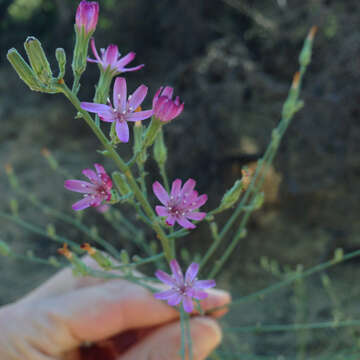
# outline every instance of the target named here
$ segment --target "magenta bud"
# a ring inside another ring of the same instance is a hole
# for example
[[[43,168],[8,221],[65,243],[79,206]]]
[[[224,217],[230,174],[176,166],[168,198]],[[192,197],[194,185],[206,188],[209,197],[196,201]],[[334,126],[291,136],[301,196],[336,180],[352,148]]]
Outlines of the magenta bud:
[[[168,122],[172,120],[176,117],[180,115],[183,110],[184,104],[185,103],[181,103],[179,97],[176,97],[175,100],[172,99],[173,95],[173,88],[168,86],[164,88],[161,87],[154,96],[153,103],[154,117],[158,119],[162,122]]]
[[[80,3],[77,9],[76,16],[76,25],[79,30],[84,29],[86,35],[95,31],[98,20],[99,10],[99,6],[98,2],[89,2],[84,0],[80,2]]]

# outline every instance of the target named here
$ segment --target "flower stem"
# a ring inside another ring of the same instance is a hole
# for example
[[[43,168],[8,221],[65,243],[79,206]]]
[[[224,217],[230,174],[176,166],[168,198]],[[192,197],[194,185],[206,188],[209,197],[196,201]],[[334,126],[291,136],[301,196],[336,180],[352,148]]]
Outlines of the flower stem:
[[[88,125],[108,152],[109,155],[113,160],[117,166],[124,174],[127,180],[129,186],[133,192],[135,197],[139,202],[152,223],[152,227],[155,231],[161,243],[167,260],[169,261],[174,258],[170,245],[170,242],[166,234],[160,225],[152,208],[143,194],[140,189],[129,167],[128,166],[117,153],[100,128],[98,128],[89,113],[81,108],[80,102],[74,93],[67,87],[65,83],[61,83],[57,85],[59,90],[63,93],[81,114]]]
[[[298,99],[303,77],[310,62],[305,62],[300,59],[300,70],[295,74],[294,79],[286,100],[283,106],[282,118],[278,126],[273,130],[271,140],[262,159],[258,163],[256,170],[250,185],[236,209],[219,234],[219,236],[205,254],[199,267],[203,267],[216,250],[239,216],[245,209],[245,213],[243,218],[233,239],[219,260],[215,262],[215,266],[210,273],[209,277],[215,277],[227,260],[237,245],[243,234],[250,215],[254,209],[249,205],[246,210],[245,208],[248,201],[251,204],[260,190],[265,179],[265,176],[277,152],[282,139],[289,125],[295,114],[302,106],[302,102]],[[305,41],[301,52],[302,54],[306,48],[311,54],[312,39],[308,37]]]

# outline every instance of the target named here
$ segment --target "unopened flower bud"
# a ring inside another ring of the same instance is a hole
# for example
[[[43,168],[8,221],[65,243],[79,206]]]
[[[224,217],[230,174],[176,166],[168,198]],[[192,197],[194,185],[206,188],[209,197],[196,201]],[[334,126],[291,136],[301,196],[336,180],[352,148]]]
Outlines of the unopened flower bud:
[[[164,141],[163,132],[161,128],[155,140],[153,151],[154,157],[156,161],[159,165],[164,165],[167,159],[167,149]]]
[[[0,255],[4,256],[8,256],[11,252],[11,250],[9,246],[4,242],[0,240]]]
[[[223,197],[220,205],[220,209],[223,210],[227,209],[231,207],[236,203],[240,196],[244,187],[244,185],[242,181],[241,180],[237,180],[234,184],[231,189],[230,189],[225,193]]]
[[[68,247],[67,243],[64,243],[62,248],[58,249],[57,252],[65,257],[70,261],[73,257],[74,256],[72,252],[68,249]]]
[[[53,157],[52,153],[46,148],[43,148],[41,151],[41,152],[44,157],[48,162],[51,169],[56,170],[57,170],[59,165],[58,164],[57,160]]]
[[[124,249],[122,250],[121,250],[120,254],[120,258],[123,265],[128,265],[130,262],[130,258],[128,252]]]
[[[13,167],[9,164],[5,164],[5,171],[8,177],[8,178],[10,185],[13,189],[17,189],[19,186],[18,180],[14,172]]]
[[[62,48],[57,48],[55,53],[59,68],[59,72],[58,79],[62,79],[65,75],[66,61],[66,54],[64,49]]]
[[[31,90],[36,91],[43,91],[43,87],[36,77],[34,72],[31,68],[22,57],[14,47],[7,52],[7,58],[20,78],[28,85]]]
[[[243,189],[246,190],[249,186],[251,182],[252,172],[246,166],[245,168],[241,170],[242,176],[241,181],[243,185]]]
[[[99,8],[99,4],[96,2],[89,2],[82,0],[77,9],[76,16],[76,22],[75,26],[76,38],[75,44],[74,55],[72,65],[73,72],[75,76],[80,77],[86,68],[89,42],[90,38],[95,31],[98,20]]]
[[[141,146],[143,141],[144,127],[141,123],[141,121],[136,121],[134,127],[133,126],[134,136],[134,152],[135,154],[141,150]]]
[[[304,43],[303,48],[299,56],[299,61],[300,65],[305,67],[308,66],[311,60],[312,52],[312,48],[314,37],[317,31],[317,27],[313,26],[310,31]]]
[[[30,62],[30,64],[35,73],[37,77],[42,83],[46,85],[50,85],[53,78],[51,68],[44,51],[39,40],[31,36],[26,39],[24,46]]]
[[[60,267],[61,265],[59,261],[53,256],[50,256],[48,260],[51,265],[55,267]]]
[[[121,195],[124,196],[128,195],[131,191],[128,184],[127,185],[126,179],[124,175],[118,172],[113,172],[112,177],[115,184]]]
[[[50,238],[52,238],[56,237],[56,230],[54,225],[52,224],[48,224],[46,228],[47,233]]]
[[[256,210],[260,209],[262,206],[264,202],[265,196],[264,198],[264,193],[262,192],[260,193],[258,193],[255,198],[253,204],[253,209]]]
[[[78,6],[76,14],[76,27],[79,32],[83,31],[86,36],[91,35],[95,30],[97,25],[99,12],[99,4],[96,2],[90,2],[83,0]]]
[[[86,265],[74,254],[68,249],[68,244],[64,243],[63,247],[57,250],[59,254],[60,254],[67,258],[67,259],[73,266],[73,271],[74,275],[81,275],[85,276],[89,274],[89,272]]]
[[[108,270],[112,267],[112,264],[110,260],[100,251],[92,247],[87,243],[85,243],[81,245],[81,249],[85,250],[97,263],[97,264],[103,268],[103,269]]]

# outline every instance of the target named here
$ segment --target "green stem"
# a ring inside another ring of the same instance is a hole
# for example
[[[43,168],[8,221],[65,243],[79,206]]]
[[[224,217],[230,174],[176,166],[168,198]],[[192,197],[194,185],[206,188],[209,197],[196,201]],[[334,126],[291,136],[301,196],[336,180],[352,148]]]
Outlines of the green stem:
[[[131,263],[126,265],[122,265],[111,267],[114,269],[120,269],[128,267],[134,267],[150,263],[155,262],[156,262],[161,259],[165,256],[164,253],[160,253],[160,254],[155,255],[145,259],[140,260],[136,262]]]
[[[67,244],[71,246],[79,253],[83,253],[83,251],[78,244],[64,237],[56,235],[51,235],[51,236],[45,231],[41,228],[29,223],[28,223],[17,217],[0,212],[0,217],[6,218],[5,219],[13,222],[25,229],[32,232],[45,237],[61,244],[67,243]]]
[[[262,187],[265,177],[276,154],[282,139],[296,111],[292,111],[288,116],[283,116],[278,126],[273,131],[273,135],[271,140],[262,159],[258,163],[256,170],[250,185],[236,209],[235,211],[219,234],[219,238],[212,245],[204,256],[203,260],[200,265],[202,268],[206,263],[218,247],[222,240],[236,221],[238,217],[244,209],[245,205],[248,201],[251,195],[253,195],[252,201],[250,199],[250,204]],[[215,277],[232,253],[242,236],[242,235],[253,210],[250,205],[243,218],[233,239],[210,273],[209,277]],[[298,95],[304,73],[305,75],[306,68],[302,66],[300,68],[300,76],[296,91]],[[289,94],[287,100],[287,102],[292,95],[293,88],[290,88]],[[293,102],[295,107],[297,102]]]
[[[116,248],[114,247],[104,239],[90,230],[83,224],[79,221],[75,220],[71,217],[55,209],[51,208],[45,204],[41,202],[34,196],[30,196],[24,191],[20,188],[16,188],[15,191],[32,203],[35,206],[40,209],[46,214],[52,215],[56,218],[65,222],[72,225],[85,234],[95,242],[101,246],[106,250],[113,256],[118,259],[120,255]]]
[[[300,273],[296,273],[295,275],[290,275],[285,279],[261,290],[236,300],[233,300],[230,304],[208,310],[207,313],[210,313],[221,309],[225,309],[254,300],[262,299],[267,295],[279,289],[287,286],[291,284],[300,278],[304,278],[314,274],[325,270],[333,266],[343,262],[347,261],[356,257],[360,256],[360,249],[342,256],[342,258],[334,260],[334,259],[328,261],[317,265],[307,270]]]
[[[167,260],[170,261],[174,256],[172,253],[169,240],[165,233],[161,227],[153,210],[141,191],[129,167],[116,152],[100,128],[97,127],[89,113],[81,108],[79,100],[70,90],[65,84],[58,84],[59,89],[69,100],[82,115],[88,125],[108,152],[110,157],[111,157],[119,169],[123,172],[127,179],[128,183],[136,198],[143,208],[146,214],[150,219],[152,223],[152,227],[155,231],[162,245]]]
[[[252,332],[260,333],[267,332],[279,332],[296,331],[316,329],[325,329],[332,328],[334,329],[342,327],[356,326],[360,326],[360,320],[347,320],[343,321],[332,321],[312,323],[306,323],[302,324],[300,323],[296,324],[276,325],[258,325],[252,326],[234,327],[224,328],[224,332],[239,332],[243,333]]]
[[[182,306],[180,304],[180,317],[181,335],[181,342],[180,355],[182,360],[186,360],[186,332],[185,328],[186,316],[185,312]]]
[[[168,177],[165,169],[165,165],[163,164],[159,164],[159,168],[161,176],[162,177],[165,188],[169,194],[170,190],[170,189]]]

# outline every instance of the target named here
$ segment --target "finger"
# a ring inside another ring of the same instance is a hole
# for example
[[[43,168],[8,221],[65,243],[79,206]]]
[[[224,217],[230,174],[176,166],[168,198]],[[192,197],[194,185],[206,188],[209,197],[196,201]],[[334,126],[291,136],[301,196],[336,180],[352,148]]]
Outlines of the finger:
[[[86,341],[99,341],[110,337],[126,330],[160,325],[174,320],[179,317],[178,311],[165,303],[154,298],[153,294],[142,287],[124,280],[114,280],[93,286],[82,288],[52,299],[46,299],[34,307],[33,303],[29,304],[30,315],[36,319],[47,318],[54,327],[53,334],[63,334],[56,339],[58,343],[55,348],[65,351],[73,349]],[[229,299],[229,295],[222,291],[212,291],[203,309],[224,305]]]
[[[181,360],[180,352],[181,344],[181,330],[179,321],[174,323],[163,326],[147,337],[139,344],[132,348],[125,354],[119,357],[118,360],[156,359],[160,360],[164,359]],[[208,317],[195,317],[190,320],[193,360],[204,360],[215,348],[221,342],[221,330],[216,321]]]
[[[24,302],[42,299],[48,297],[54,297],[79,288],[96,285],[105,281],[104,279],[87,276],[74,276],[71,268],[69,267],[61,270],[45,282],[40,286],[32,291],[25,297],[20,301]],[[99,269],[98,265],[90,256],[86,256],[81,259],[85,264],[91,268],[95,269]]]

